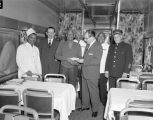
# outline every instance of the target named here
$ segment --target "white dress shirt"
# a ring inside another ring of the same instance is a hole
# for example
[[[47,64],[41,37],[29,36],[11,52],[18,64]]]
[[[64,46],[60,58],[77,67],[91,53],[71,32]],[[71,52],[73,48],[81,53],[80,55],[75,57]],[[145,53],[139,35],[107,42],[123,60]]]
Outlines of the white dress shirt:
[[[32,47],[28,42],[24,44],[21,44],[17,49],[16,60],[18,67],[18,77],[21,78],[22,76],[26,76],[25,72],[26,73],[28,71],[30,71],[35,74],[42,74],[42,70],[41,65],[40,56],[38,48],[35,46]]]
[[[102,46],[103,52],[100,64],[100,73],[104,73],[105,71],[105,65],[108,52],[109,46],[109,44],[105,42],[102,44]]]
[[[82,57],[83,57],[86,45],[85,41],[81,40],[79,40],[79,41],[75,39],[74,42],[78,43],[79,45],[80,43],[81,49],[82,55],[81,53]]]
[[[91,44],[90,42],[90,44],[88,48],[88,49],[93,45],[96,40],[95,38],[92,42]]]
[[[54,39],[49,39],[48,37],[48,44],[52,44],[53,40]]]

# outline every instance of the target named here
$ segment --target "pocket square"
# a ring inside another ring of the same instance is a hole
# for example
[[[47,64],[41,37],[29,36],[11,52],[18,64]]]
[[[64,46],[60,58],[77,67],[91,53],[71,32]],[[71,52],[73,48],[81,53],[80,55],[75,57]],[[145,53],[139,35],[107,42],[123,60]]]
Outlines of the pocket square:
[[[93,55],[93,53],[88,53],[88,55]]]

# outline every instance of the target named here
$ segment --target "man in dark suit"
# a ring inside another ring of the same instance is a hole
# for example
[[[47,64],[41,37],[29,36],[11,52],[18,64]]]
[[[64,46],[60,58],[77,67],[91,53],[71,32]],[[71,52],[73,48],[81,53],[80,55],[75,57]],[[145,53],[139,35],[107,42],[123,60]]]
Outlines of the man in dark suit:
[[[55,34],[55,28],[53,27],[48,27],[46,31],[46,34],[47,38],[42,40],[39,44],[40,54],[42,66],[42,74],[43,76],[48,73],[59,73],[59,64],[60,64],[58,60],[55,59],[55,56],[56,50],[59,44],[59,41],[58,40],[54,38]]]
[[[105,74],[106,77],[109,78],[109,88],[113,88],[116,87],[116,82],[118,78],[125,77],[125,78],[129,76],[128,75],[130,71],[132,64],[133,59],[133,55],[131,46],[123,41],[122,34],[122,30],[116,29],[118,30],[114,30],[114,32],[113,32],[115,44],[112,44],[109,49],[107,59],[106,61]]]
[[[82,110],[86,110],[90,107],[90,103],[91,101],[92,111],[92,117],[96,117],[98,113],[100,105],[99,91],[98,86],[98,80],[100,76],[100,62],[102,54],[102,48],[101,44],[97,41],[96,42],[95,36],[95,32],[91,30],[88,30],[85,34],[85,40],[87,43],[88,44],[85,51],[84,55],[84,59],[77,60],[79,61],[77,62],[83,63],[82,68]]]

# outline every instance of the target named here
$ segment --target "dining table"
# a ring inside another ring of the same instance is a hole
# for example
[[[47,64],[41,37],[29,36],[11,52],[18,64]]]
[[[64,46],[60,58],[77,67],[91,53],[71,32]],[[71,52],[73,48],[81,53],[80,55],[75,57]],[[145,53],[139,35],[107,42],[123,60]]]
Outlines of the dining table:
[[[11,84],[11,82],[0,86],[0,87],[5,88],[15,88],[13,89],[17,90],[21,92],[19,93],[23,93],[24,90],[28,88],[41,89],[46,90],[52,92],[53,92],[54,96],[54,101],[53,99],[54,103],[53,102],[54,106],[54,109],[58,110],[60,114],[60,120],[69,120],[69,116],[72,111],[75,110],[76,94],[75,87],[74,89],[73,85],[65,83],[61,83],[47,82],[35,81],[27,80],[25,81],[20,83],[19,81],[18,84],[14,84],[13,81]],[[21,95],[21,100],[23,100],[22,94]],[[22,102],[24,105],[23,101]]]
[[[149,99],[147,100],[153,99],[153,91],[145,90],[128,89],[119,88],[111,88],[109,92],[108,93],[108,97],[106,105],[104,114],[104,118],[107,120],[111,120],[113,119],[115,120],[115,114],[113,113],[118,112],[119,112],[123,110],[125,107],[126,109],[126,102],[127,104],[128,100],[133,99]]]

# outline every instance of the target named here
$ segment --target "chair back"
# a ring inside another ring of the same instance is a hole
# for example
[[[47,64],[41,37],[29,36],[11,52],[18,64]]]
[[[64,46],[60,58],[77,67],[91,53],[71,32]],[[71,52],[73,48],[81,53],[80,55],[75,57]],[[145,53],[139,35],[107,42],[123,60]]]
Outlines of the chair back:
[[[46,74],[44,77],[44,81],[47,82],[51,82],[64,83],[66,82],[66,78],[65,75],[61,74]]]
[[[51,120],[54,118],[53,103],[53,92],[49,92],[41,89],[25,89],[23,92],[23,96],[24,104],[25,106],[33,109],[37,111],[39,116],[42,117],[43,117],[47,116],[51,118]]]
[[[153,91],[153,79],[146,79],[148,80],[144,80],[142,84],[142,89],[145,90],[149,90]]]
[[[129,107],[141,108],[144,108],[153,109],[153,99],[129,99],[126,104],[127,109]]]
[[[11,105],[7,105],[3,106],[0,110],[0,120],[39,120],[39,119],[38,115],[36,111],[30,108],[25,107],[21,106]],[[10,113],[6,112],[8,113],[4,112],[8,110],[13,110],[22,111],[30,114],[34,117],[29,117],[22,114],[9,112]]]
[[[124,108],[120,113],[120,120],[153,120],[153,109],[139,108]]]
[[[20,105],[21,100],[20,96],[20,92],[15,90],[16,89],[10,88],[0,88],[0,108],[5,105]]]
[[[119,78],[117,81],[117,88],[121,88],[132,89],[140,89],[140,81],[138,79],[126,78]]]

